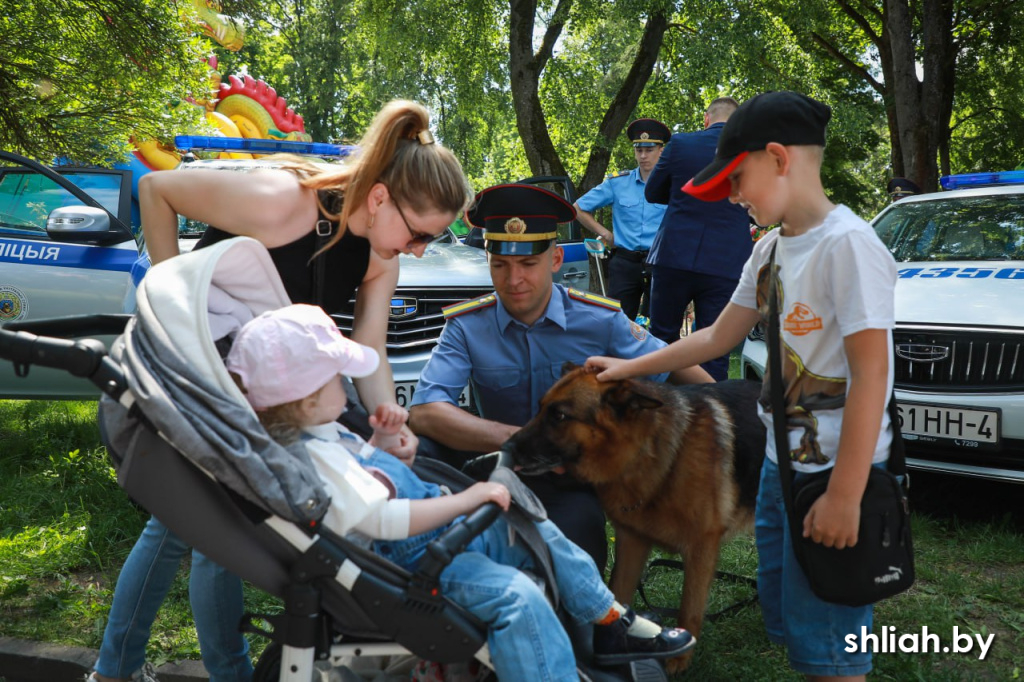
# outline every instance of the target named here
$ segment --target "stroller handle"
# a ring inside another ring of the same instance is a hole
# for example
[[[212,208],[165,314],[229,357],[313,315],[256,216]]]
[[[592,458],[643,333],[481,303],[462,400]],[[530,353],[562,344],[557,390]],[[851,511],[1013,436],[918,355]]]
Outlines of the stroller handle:
[[[496,503],[487,503],[455,524],[427,546],[426,554],[421,559],[416,575],[432,583],[436,583],[443,569],[449,565],[455,556],[467,546],[471,540],[488,528],[501,515],[501,509]]]
[[[30,365],[36,365],[64,370],[75,376],[87,378],[105,393],[118,400],[127,387],[123,372],[107,355],[105,346],[101,341],[94,339],[71,340],[40,336],[28,332],[0,329],[0,358],[13,362],[16,376],[27,377]]]

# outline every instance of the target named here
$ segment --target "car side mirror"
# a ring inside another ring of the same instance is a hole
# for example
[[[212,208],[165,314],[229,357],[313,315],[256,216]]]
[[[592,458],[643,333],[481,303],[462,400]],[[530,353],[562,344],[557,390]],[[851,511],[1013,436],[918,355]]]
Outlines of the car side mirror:
[[[60,242],[105,245],[119,243],[133,238],[121,229],[112,228],[109,214],[102,209],[88,206],[68,206],[56,208],[48,214],[46,232],[52,240]]]

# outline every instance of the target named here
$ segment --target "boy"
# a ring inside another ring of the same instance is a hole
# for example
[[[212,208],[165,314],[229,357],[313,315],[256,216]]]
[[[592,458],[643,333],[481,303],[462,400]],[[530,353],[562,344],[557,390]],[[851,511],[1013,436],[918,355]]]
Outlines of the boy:
[[[824,192],[819,175],[830,107],[795,92],[768,92],[753,98],[739,107],[724,127],[714,161],[684,186],[684,191],[707,202],[725,198],[746,208],[758,225],[782,224],[757,243],[728,306],[713,325],[652,354],[627,361],[600,357],[587,360],[603,380],[655,373],[703,362],[735,347],[759,320],[768,320],[769,262],[774,248],[781,325],[784,392],[791,415],[788,456],[797,472],[814,472],[834,467],[827,492],[815,503],[803,521],[803,534],[827,546],[843,548],[857,543],[860,503],[870,466],[887,461],[892,434],[885,406],[892,388],[891,333],[894,322],[895,262],[868,225],[845,207],[832,204]],[[779,458],[769,437],[757,504],[756,525],[761,603],[769,639],[787,646],[791,666],[811,679],[863,679],[871,667],[871,653],[846,653],[842,638],[872,624],[872,606],[854,608],[823,602],[812,593],[792,549],[779,480],[779,467],[791,464]],[[773,429],[768,382],[778,379],[767,376],[758,413],[768,429]]]

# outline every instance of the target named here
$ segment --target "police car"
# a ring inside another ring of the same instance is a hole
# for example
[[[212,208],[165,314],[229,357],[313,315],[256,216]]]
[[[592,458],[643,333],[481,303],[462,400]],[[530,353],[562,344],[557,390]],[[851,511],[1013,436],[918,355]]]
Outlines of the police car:
[[[125,313],[135,310],[135,286],[145,270],[140,268],[140,249],[131,225],[131,172],[67,166],[46,167],[16,154],[0,151],[0,325],[35,319],[91,313]],[[11,363],[0,363],[0,397],[63,398],[95,397],[98,391],[89,383],[61,371],[32,367],[29,379],[18,378]]]
[[[946,176],[940,182],[946,191],[909,197],[889,205],[871,223],[895,257],[899,274],[896,290],[894,343],[896,395],[910,467],[988,479],[1024,483],[1024,238],[1024,171]],[[766,344],[755,336],[745,343],[742,365],[745,377],[761,377],[766,361]]]
[[[132,231],[131,171],[46,167],[16,155],[0,152],[6,167],[0,167],[0,326],[10,322],[91,313],[134,313],[135,290],[150,265],[136,227]],[[399,405],[409,405],[420,374],[438,340],[443,323],[442,307],[493,291],[485,255],[481,249],[465,245],[449,230],[442,239],[428,247],[422,259],[402,255],[398,286],[390,305],[387,347]],[[0,363],[0,398],[95,398],[99,392],[89,383],[62,372],[33,367],[28,378],[19,378],[10,363]],[[183,150],[308,154],[323,157],[345,156],[345,147],[313,143],[179,136],[175,144]],[[565,261],[555,280],[572,287],[585,288],[589,285],[589,265],[580,226],[575,222],[559,227],[559,241],[565,249]],[[174,173],[209,167],[244,171],[275,165],[272,160],[198,160],[182,164]],[[576,189],[566,177],[536,177],[522,181],[547,187],[574,202]],[[207,226],[181,218],[178,243],[184,253],[192,248]],[[345,333],[351,332],[354,300],[342,309],[329,311]],[[467,388],[461,403],[470,408],[473,400]]]

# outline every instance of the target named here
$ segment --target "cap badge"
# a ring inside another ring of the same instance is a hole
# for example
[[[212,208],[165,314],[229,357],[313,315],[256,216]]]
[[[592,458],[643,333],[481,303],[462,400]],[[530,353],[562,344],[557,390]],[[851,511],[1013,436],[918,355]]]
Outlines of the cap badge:
[[[521,218],[513,217],[506,221],[504,227],[505,231],[510,234],[522,234],[526,232],[527,226],[525,222]]]
[[[640,134],[640,139],[645,140],[649,139],[650,137],[649,133],[648,132],[644,132]]]

